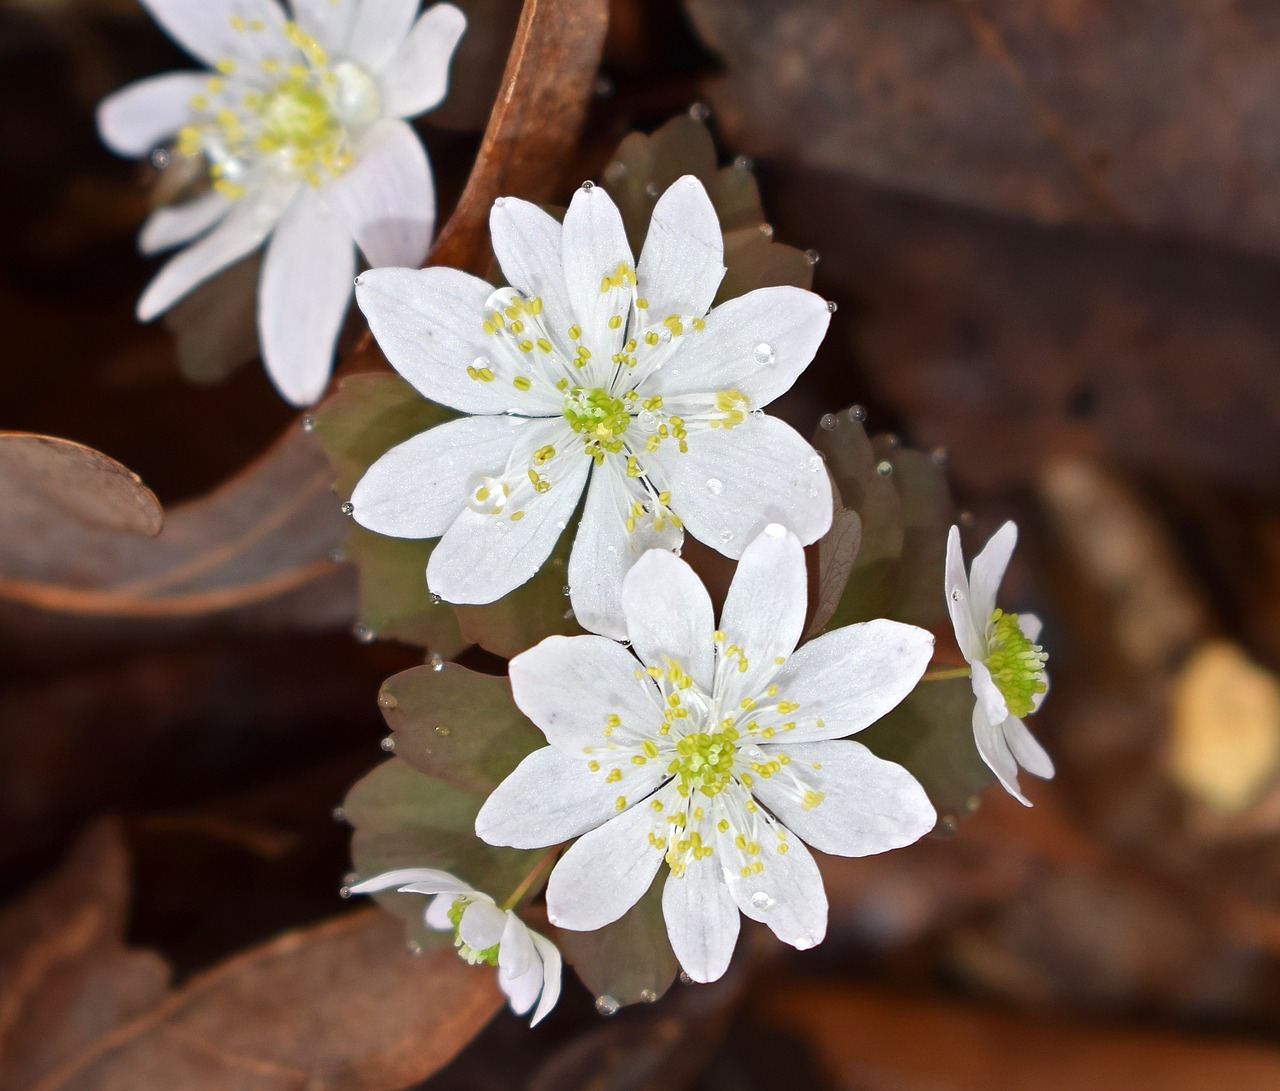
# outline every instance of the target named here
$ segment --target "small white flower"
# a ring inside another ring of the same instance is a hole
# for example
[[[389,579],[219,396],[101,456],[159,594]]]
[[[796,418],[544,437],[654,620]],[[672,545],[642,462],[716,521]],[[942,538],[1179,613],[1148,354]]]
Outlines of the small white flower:
[[[708,982],[724,974],[736,943],[742,911],[800,950],[814,946],[826,935],[827,902],[820,874],[805,844],[843,857],[877,853],[912,843],[933,827],[936,816],[922,788],[906,770],[843,738],[863,729],[897,705],[919,680],[932,653],[933,637],[922,629],[883,619],[835,630],[794,651],[805,621],[806,580],[803,550],[796,536],[773,524],[745,548],[716,630],[708,592],[687,564],[664,551],[648,551],[627,575],[621,598],[634,652],[602,636],[551,637],[510,661],[510,676],[515,702],[545,734],[550,745],[529,755],[486,801],[476,820],[477,833],[491,844],[538,848],[578,838],[558,862],[547,887],[548,918],[565,929],[595,930],[619,918],[645,893],[664,861],[668,866],[662,909],[674,950],[689,977]]]
[[[1048,688],[1045,652],[1036,643],[1042,624],[1035,615],[1006,613],[995,606],[997,593],[1017,540],[1016,524],[1007,521],[973,560],[970,576],[966,576],[958,526],[952,526],[948,538],[945,568],[947,603],[961,652],[969,665],[976,702],[972,721],[977,750],[1006,790],[1024,805],[1031,805],[1019,789],[1017,773],[1018,766],[1046,780],[1054,775],[1053,762],[1020,719],[1038,709]]]
[[[438,426],[392,449],[370,468],[351,496],[357,522],[384,535],[440,539],[426,570],[431,591],[452,603],[490,603],[527,581],[545,561],[587,490],[568,570],[572,607],[584,627],[613,637],[625,636],[618,600],[624,573],[646,549],[680,547],[684,531],[733,558],[770,522],[782,522],[808,544],[828,530],[833,506],[822,458],[790,426],[760,411],[790,387],[812,358],[830,322],[826,302],[794,286],[762,288],[708,311],[724,273],[722,235],[714,209],[701,183],[686,175],[659,198],[639,261],[635,265],[618,210],[603,189],[586,185],[575,194],[562,224],[532,204],[512,198],[498,199],[489,218],[495,252],[512,287],[495,290],[486,281],[452,269],[378,270],[364,276],[356,294],[375,337],[392,365],[427,398],[472,415]]]
[[[447,872],[425,868],[408,868],[389,871],[350,887],[350,893],[363,894],[390,889],[433,896],[424,910],[424,923],[433,930],[454,932],[454,942],[460,956],[473,965],[484,963],[498,968],[498,982],[515,1014],[524,1015],[538,1002],[530,1026],[536,1025],[551,1011],[560,996],[562,959],[554,943],[527,927],[513,911],[499,908],[491,897],[479,892]]]
[[[450,4],[437,4],[415,21],[419,0],[291,0],[292,19],[275,0],[140,0],[162,27],[210,71],[173,72],[138,81],[100,103],[97,122],[103,141],[117,153],[137,157],[174,138],[179,154],[207,159],[212,186],[202,195],[152,213],[139,238],[144,253],[187,245],[158,272],[137,305],[139,320],[154,319],[201,282],[250,253],[270,237],[258,287],[258,330],[265,366],[281,394],[296,405],[314,402],[324,390],[331,368],[334,344],[349,303],[357,245],[371,265],[418,265],[426,254],[434,226],[436,197],[424,148],[405,119],[435,107],[445,96],[449,60],[466,23],[463,14]]]

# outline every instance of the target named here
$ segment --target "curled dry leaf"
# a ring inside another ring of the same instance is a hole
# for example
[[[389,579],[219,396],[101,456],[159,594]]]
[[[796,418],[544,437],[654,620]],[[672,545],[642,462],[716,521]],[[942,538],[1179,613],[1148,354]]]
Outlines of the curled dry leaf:
[[[42,539],[59,537],[70,523],[73,529],[86,528],[152,536],[159,533],[163,519],[160,503],[138,477],[121,464],[96,450],[68,440],[26,433],[0,432],[0,509],[10,530],[4,535],[11,550],[20,534],[32,540],[36,549],[45,549]],[[0,574],[5,568],[0,558]]]

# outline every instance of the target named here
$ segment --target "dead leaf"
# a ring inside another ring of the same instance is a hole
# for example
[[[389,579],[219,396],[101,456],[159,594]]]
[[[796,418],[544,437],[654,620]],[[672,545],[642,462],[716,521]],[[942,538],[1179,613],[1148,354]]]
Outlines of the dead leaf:
[[[68,521],[93,529],[154,536],[160,531],[163,517],[159,501],[138,477],[121,464],[96,450],[68,440],[17,432],[0,432],[0,507],[8,528],[4,536],[8,540],[25,537],[38,541],[45,536],[59,536]],[[5,564],[0,558],[0,573]]]

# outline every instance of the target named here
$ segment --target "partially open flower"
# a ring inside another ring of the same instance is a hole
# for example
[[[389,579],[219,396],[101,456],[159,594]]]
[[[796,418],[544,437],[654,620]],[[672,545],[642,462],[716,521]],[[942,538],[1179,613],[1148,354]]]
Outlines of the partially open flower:
[[[1006,521],[972,562],[971,573],[966,576],[958,526],[950,529],[946,553],[945,582],[948,605],[959,647],[970,667],[975,700],[973,727],[977,750],[1008,792],[1025,805],[1031,805],[1020,790],[1016,774],[1019,766],[1039,777],[1050,778],[1055,774],[1051,759],[1021,720],[1038,709],[1048,688],[1047,655],[1036,642],[1042,627],[1037,616],[1008,614],[996,606],[997,592],[1017,540],[1017,525]]]
[[[744,550],[717,629],[708,593],[687,563],[661,550],[648,551],[628,573],[621,594],[632,650],[600,636],[551,637],[510,661],[513,698],[551,744],[529,755],[491,795],[476,818],[478,835],[492,844],[539,848],[577,838],[552,871],[547,891],[548,916],[562,928],[593,931],[620,917],[642,896],[665,863],[663,910],[673,948],[689,977],[715,981],[727,969],[738,935],[741,913],[766,924],[784,941],[804,950],[825,937],[828,907],[821,877],[806,844],[842,856],[863,856],[910,844],[932,828],[937,817],[922,788],[905,769],[844,738],[882,717],[911,691],[931,657],[933,637],[923,629],[883,619],[834,630],[796,649],[807,609],[804,553],[798,538],[775,523]]]
[[[424,924],[438,931],[452,931],[459,956],[474,966],[483,963],[498,968],[498,982],[515,1014],[524,1015],[538,1002],[530,1026],[538,1023],[552,1010],[560,995],[562,958],[554,943],[528,928],[513,911],[499,908],[491,897],[476,890],[447,872],[425,868],[406,868],[387,872],[349,887],[351,893],[365,894],[389,889],[432,896],[424,911]]]
[[[146,253],[186,246],[159,271],[137,304],[143,322],[160,315],[199,283],[254,251],[270,237],[258,290],[258,331],[265,365],[273,382],[288,401],[303,405],[318,399],[329,379],[334,345],[350,300],[357,245],[371,265],[419,265],[425,257],[436,219],[431,170],[419,139],[405,120],[436,106],[445,96],[449,61],[466,22],[460,10],[440,3],[415,20],[419,0],[292,0],[292,19],[275,0],[140,0],[171,36],[210,71],[174,72],[145,79],[109,96],[99,105],[98,122],[103,141],[121,155],[140,156],[171,140],[178,154],[206,160],[210,187],[197,197],[155,211],[143,228],[139,244]]]

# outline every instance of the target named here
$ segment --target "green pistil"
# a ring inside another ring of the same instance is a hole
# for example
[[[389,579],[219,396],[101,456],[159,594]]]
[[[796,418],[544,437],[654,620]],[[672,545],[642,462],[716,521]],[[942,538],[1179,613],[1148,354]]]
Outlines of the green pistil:
[[[465,943],[459,935],[460,923],[465,910],[472,900],[465,897],[459,897],[454,901],[447,914],[454,930],[454,942],[458,955],[471,965],[486,964],[495,968],[498,964],[500,944],[495,944],[483,950],[478,950]]]
[[[681,795],[686,797],[695,790],[709,797],[716,795],[724,789],[731,779],[736,749],[735,743],[739,736],[735,730],[730,728],[714,734],[698,733],[685,736],[676,745],[677,756],[668,767],[668,772],[677,775],[681,781],[678,788]]]
[[[1048,655],[1040,646],[1032,643],[1022,632],[1018,624],[1018,615],[1004,612],[998,608],[992,613],[988,626],[988,640],[989,652],[984,662],[998,688],[1005,699],[1010,715],[1023,718],[1033,710],[1035,696],[1046,692],[1047,688],[1044,671]]]
[[[563,400],[563,415],[573,431],[583,435],[587,452],[595,457],[598,452],[597,463],[603,458],[603,452],[618,453],[622,448],[621,435],[626,431],[631,419],[624,401],[602,388],[590,388],[574,387],[565,394]]]

